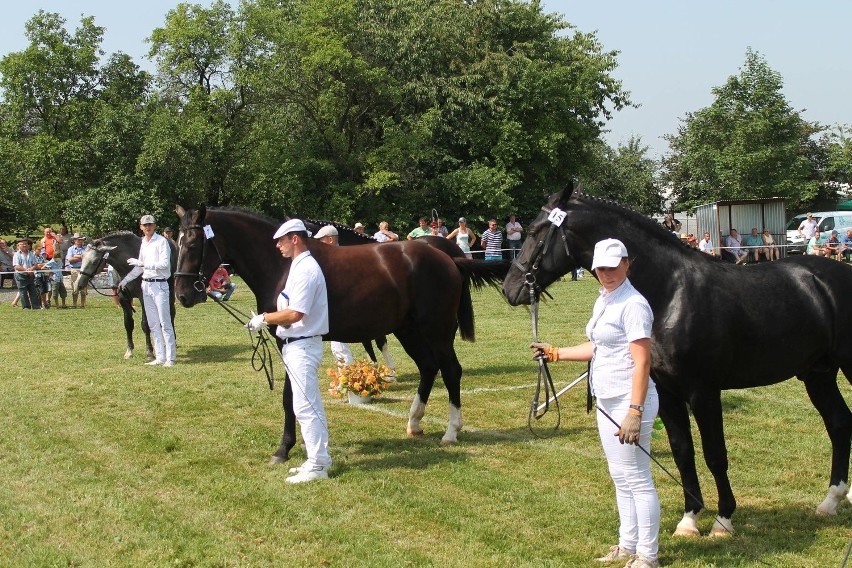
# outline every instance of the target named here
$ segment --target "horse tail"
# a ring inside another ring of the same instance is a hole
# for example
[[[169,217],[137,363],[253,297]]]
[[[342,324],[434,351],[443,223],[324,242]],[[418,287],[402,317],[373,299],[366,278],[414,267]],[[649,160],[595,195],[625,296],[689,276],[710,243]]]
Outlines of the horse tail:
[[[486,261],[479,259],[469,259],[465,257],[455,257],[453,259],[463,278],[462,292],[457,313],[460,333],[463,340],[473,342],[475,341],[475,326],[473,306],[471,294],[471,286],[478,290],[488,286],[500,290],[502,286],[502,282],[508,271],[511,264],[507,261]]]

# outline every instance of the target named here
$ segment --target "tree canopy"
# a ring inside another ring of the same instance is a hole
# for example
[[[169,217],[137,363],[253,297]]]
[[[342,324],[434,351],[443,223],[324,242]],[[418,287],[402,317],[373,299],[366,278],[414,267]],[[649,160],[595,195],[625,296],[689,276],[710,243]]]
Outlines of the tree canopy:
[[[433,209],[444,215],[481,219],[537,210],[543,197],[593,161],[595,144],[612,113],[630,103],[629,95],[612,75],[617,53],[604,50],[594,35],[580,32],[557,15],[544,13],[540,3],[515,0],[249,0],[236,10],[219,0],[208,6],[181,4],[166,14],[164,24],[151,32],[149,54],[157,68],[152,76],[120,52],[103,59],[102,31],[89,16],[71,33],[60,16],[40,11],[27,25],[28,48],[0,59],[3,127],[0,131],[0,161],[11,174],[4,179],[1,230],[60,220],[80,224],[95,232],[132,226],[143,211],[169,219],[174,204],[245,205],[273,215],[296,214],[344,221],[385,219],[402,228]]]

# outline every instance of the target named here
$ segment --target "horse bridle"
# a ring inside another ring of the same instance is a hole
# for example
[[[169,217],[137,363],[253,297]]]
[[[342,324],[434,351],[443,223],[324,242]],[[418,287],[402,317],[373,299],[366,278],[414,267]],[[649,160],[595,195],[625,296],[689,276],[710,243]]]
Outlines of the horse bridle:
[[[204,234],[204,226],[197,224],[186,226],[186,230],[193,229],[200,230],[204,236],[202,240],[202,249],[197,273],[175,271],[174,276],[177,277],[194,278],[193,287],[198,293],[206,293],[208,277],[207,279],[203,272],[204,261],[206,256],[207,240],[211,241],[214,249],[219,258],[219,264],[225,263],[212,237],[208,239],[206,234]],[[180,266],[180,261],[181,247],[179,243],[178,250],[178,255],[177,266]]]
[[[542,291],[538,285],[536,276],[539,269],[541,259],[548,253],[554,232],[560,228],[555,223],[551,222],[550,226],[545,236],[537,242],[536,247],[530,257],[529,262],[529,269],[523,265],[517,257],[513,261],[513,265],[519,269],[524,275],[524,283],[530,292],[531,305],[537,309],[538,300]],[[560,231],[563,246],[567,257],[570,258],[570,253],[566,237],[564,231]],[[540,209],[549,216],[553,209],[545,206]],[[537,321],[535,321],[533,331],[535,339],[537,337]]]

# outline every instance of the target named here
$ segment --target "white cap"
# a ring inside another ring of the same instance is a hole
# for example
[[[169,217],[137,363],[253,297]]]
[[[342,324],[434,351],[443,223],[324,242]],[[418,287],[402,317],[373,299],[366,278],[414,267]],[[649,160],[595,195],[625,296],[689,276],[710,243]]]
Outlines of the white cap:
[[[334,226],[330,225],[326,225],[319,229],[314,238],[319,239],[330,236],[338,236],[338,231]]]
[[[604,239],[596,244],[594,248],[594,254],[591,269],[594,270],[599,267],[606,267],[613,268],[619,265],[621,259],[627,257],[628,253],[626,247],[620,240],[614,239]]]
[[[289,233],[301,231],[306,232],[308,236],[311,236],[311,232],[307,230],[302,220],[295,218],[287,221],[281,225],[275,233],[273,237],[276,240]]]
[[[153,215],[143,215],[140,219],[139,225],[151,224],[155,224],[156,223],[155,219]]]
[[[364,225],[360,222],[356,222],[354,226],[354,228],[364,228]]]

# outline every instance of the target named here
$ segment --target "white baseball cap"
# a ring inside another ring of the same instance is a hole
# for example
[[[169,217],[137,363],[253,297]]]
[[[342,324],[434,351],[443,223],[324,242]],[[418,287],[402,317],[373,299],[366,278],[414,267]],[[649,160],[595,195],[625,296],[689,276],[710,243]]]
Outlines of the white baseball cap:
[[[153,215],[147,214],[149,215],[143,215],[140,219],[139,225],[152,224],[157,224]]]
[[[619,265],[621,259],[627,257],[628,253],[626,247],[620,240],[614,239],[605,239],[595,244],[592,264],[591,269],[594,270],[599,267],[606,267],[613,268]]]
[[[360,222],[356,222],[354,226],[354,228],[364,228],[364,225]]]
[[[273,237],[276,240],[289,233],[301,231],[306,232],[308,236],[311,236],[311,232],[307,230],[302,220],[295,218],[287,221],[281,225],[275,233]]]
[[[338,231],[334,226],[330,225],[326,225],[319,229],[314,238],[319,239],[330,236],[338,236]]]

